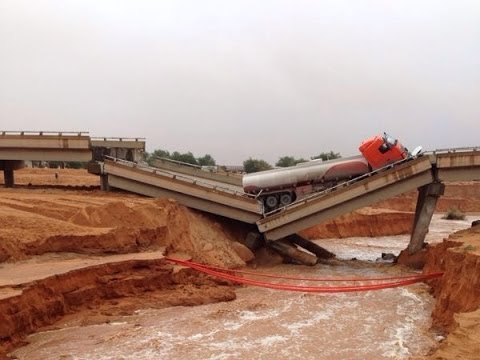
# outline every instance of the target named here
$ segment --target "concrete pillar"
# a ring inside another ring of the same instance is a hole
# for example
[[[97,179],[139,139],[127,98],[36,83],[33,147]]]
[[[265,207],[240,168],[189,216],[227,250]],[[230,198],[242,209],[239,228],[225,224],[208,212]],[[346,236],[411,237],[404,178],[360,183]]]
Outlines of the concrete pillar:
[[[5,187],[10,188],[14,187],[14,170],[12,169],[4,169],[4,181]]]
[[[437,202],[440,196],[444,194],[444,184],[436,182],[424,186],[418,189],[419,192],[415,214],[413,227],[410,242],[408,248],[410,254],[413,254],[421,250],[424,246],[424,241],[430,225],[432,217],[435,211]]]
[[[277,241],[272,241],[267,243],[267,246],[274,250],[278,253],[284,258],[292,260],[295,262],[306,265],[311,266],[315,265],[318,261],[317,257],[304,251],[300,250],[295,246],[291,244],[288,240],[279,240]]]
[[[309,240],[304,238],[297,234],[293,234],[285,238],[295,244],[307,250],[314,254],[320,259],[330,259],[335,257],[335,254],[331,252]]]
[[[108,175],[106,174],[101,174],[100,176],[100,180],[101,190],[104,191],[108,191],[110,190],[108,182]]]

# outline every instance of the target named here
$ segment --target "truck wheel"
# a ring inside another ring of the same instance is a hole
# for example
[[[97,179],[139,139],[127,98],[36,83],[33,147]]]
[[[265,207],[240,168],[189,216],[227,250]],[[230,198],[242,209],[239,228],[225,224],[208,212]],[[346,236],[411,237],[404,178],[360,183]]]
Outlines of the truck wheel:
[[[292,203],[292,195],[289,193],[285,193],[280,196],[280,204],[281,206],[285,206],[291,203]]]
[[[276,196],[270,195],[271,196],[267,196],[265,200],[265,203],[269,208],[274,209],[278,206],[278,200]]]

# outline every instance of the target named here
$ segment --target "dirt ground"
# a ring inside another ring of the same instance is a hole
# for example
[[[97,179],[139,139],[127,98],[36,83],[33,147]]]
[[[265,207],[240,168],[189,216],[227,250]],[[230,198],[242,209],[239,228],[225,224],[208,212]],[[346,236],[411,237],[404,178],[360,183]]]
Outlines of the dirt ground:
[[[432,292],[437,301],[432,314],[434,328],[448,335],[438,349],[428,358],[438,360],[469,359],[478,359],[480,351],[480,225],[475,227],[452,234],[440,244],[427,248],[425,252],[426,264],[423,270],[425,273],[436,272],[444,272],[443,278],[429,281],[432,288]]]
[[[65,274],[59,271],[69,261],[89,261],[96,257],[157,251],[189,257],[196,261],[224,267],[243,267],[253,254],[238,242],[246,234],[209,215],[185,208],[172,199],[153,199],[120,192],[107,193],[100,191],[98,177],[81,170],[65,169],[23,169],[15,172],[17,188],[11,189],[0,188],[0,325],[0,353],[20,344],[28,333],[50,326],[63,318],[88,323],[102,320],[107,316],[130,313],[139,307],[162,307],[174,305],[190,305],[235,299],[235,294],[230,284],[215,282],[187,271],[177,272],[170,265],[157,259],[116,262],[107,261],[99,265],[86,264]],[[309,238],[331,238],[351,236],[375,236],[409,233],[417,194],[412,193],[378,205],[373,209],[363,209],[330,222],[304,231],[303,235]],[[452,332],[442,349],[457,348],[459,343],[468,343],[472,338],[462,332],[463,327],[454,327],[453,318],[467,329],[479,326],[456,312],[475,311],[479,304],[467,308],[439,307],[434,312],[439,325]],[[478,184],[468,183],[449,186],[440,210],[455,206],[463,210],[480,212],[480,193]],[[59,269],[32,281],[16,283],[9,277],[9,267],[22,264],[22,271],[26,278],[38,275],[39,263],[53,256]],[[474,243],[467,252],[473,254]],[[111,284],[106,291],[102,284]],[[446,292],[455,290],[444,286]],[[83,314],[78,318],[72,314]],[[437,296],[442,299],[440,291]]]

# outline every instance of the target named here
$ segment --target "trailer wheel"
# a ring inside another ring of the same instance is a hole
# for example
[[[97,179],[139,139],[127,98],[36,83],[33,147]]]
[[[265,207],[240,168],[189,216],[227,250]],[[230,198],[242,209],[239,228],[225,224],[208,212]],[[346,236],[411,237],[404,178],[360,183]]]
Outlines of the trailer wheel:
[[[291,193],[285,193],[280,196],[280,205],[283,206],[289,205],[291,203],[293,199]]]
[[[278,198],[276,196],[270,195],[271,196],[267,196],[265,200],[265,203],[269,208],[274,209],[278,206]]]

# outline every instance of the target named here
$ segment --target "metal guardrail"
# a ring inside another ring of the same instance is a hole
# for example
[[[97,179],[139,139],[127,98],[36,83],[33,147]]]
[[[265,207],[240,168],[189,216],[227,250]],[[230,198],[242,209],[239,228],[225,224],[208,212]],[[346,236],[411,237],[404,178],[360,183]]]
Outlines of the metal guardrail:
[[[89,136],[89,131],[0,131],[1,136],[13,135],[22,136],[30,135],[39,136]],[[142,137],[90,137],[91,140],[102,141],[126,141],[145,142],[146,138]]]
[[[91,137],[91,140],[98,141],[121,141],[119,142],[126,141],[145,142],[146,138],[142,137],[135,138],[123,137]]]
[[[214,185],[207,182],[195,180],[189,177],[181,175],[173,174],[167,171],[160,169],[144,165],[121,159],[115,158],[110,156],[106,156],[104,158],[120,164],[132,168],[136,168],[149,173],[153,174],[157,174],[168,177],[173,180],[177,179],[188,183],[194,185],[198,185],[210,189],[210,190],[223,192],[232,195],[251,199],[255,199],[253,195],[238,191],[225,187]]]
[[[155,160],[160,160],[173,163],[178,165],[187,166],[192,168],[199,169],[201,170],[202,166],[197,165],[189,163],[171,159],[163,157],[155,157]]]
[[[439,149],[426,151],[424,154],[428,155],[432,155],[448,153],[452,153],[471,152],[475,152],[480,151],[480,146],[474,146],[470,147],[466,147],[450,148]]]
[[[17,135],[23,136],[27,135],[44,136],[89,136],[89,132],[82,131],[78,132],[68,131],[0,131],[0,135],[4,136],[9,135]]]

